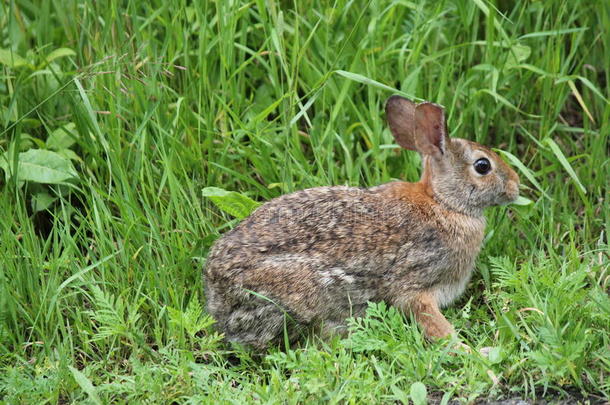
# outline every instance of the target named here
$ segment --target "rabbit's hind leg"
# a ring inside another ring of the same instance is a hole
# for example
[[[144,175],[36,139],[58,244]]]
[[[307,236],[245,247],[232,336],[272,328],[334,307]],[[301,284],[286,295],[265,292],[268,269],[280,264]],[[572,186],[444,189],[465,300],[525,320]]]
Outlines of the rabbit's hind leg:
[[[227,341],[254,347],[256,349],[263,349],[267,347],[268,343],[276,339],[282,332],[287,314],[274,300],[244,287],[230,284],[223,280],[209,279],[206,285],[206,297],[207,311],[216,319],[216,328],[224,334]]]
[[[282,343],[286,338],[291,342],[297,340],[312,318],[317,308],[319,298],[312,286],[312,269],[304,266],[290,266],[284,263],[277,263],[262,262],[236,274],[230,283],[225,280],[209,280],[206,286],[207,310],[217,320],[217,328],[224,333],[227,341],[239,343],[259,349],[265,349],[271,344]]]
[[[244,305],[237,308],[230,312],[224,322],[224,328],[226,340],[249,345],[257,349],[264,349],[268,347],[270,343],[274,343],[280,341],[285,331],[289,331],[293,330],[292,321],[292,317],[276,303],[256,297],[252,301],[257,301],[257,305]]]

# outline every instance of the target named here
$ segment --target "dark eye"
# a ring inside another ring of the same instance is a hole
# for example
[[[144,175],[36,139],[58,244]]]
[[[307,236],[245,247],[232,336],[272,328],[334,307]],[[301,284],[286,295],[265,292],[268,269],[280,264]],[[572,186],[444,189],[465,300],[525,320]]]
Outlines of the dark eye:
[[[486,158],[480,158],[474,163],[474,167],[477,173],[484,175],[490,172],[491,168],[491,164],[489,160]]]

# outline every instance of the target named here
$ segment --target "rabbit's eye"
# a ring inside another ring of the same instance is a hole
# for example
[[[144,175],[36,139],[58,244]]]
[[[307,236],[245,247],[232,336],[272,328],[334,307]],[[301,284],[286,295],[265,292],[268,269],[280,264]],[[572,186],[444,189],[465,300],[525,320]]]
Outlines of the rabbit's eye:
[[[489,160],[486,158],[481,158],[474,162],[474,167],[477,173],[484,175],[490,172],[491,168],[491,164]]]

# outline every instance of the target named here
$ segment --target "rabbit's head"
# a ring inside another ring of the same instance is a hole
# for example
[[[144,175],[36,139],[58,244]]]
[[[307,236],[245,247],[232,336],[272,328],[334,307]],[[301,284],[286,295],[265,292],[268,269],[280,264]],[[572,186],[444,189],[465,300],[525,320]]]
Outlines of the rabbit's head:
[[[399,96],[391,96],[386,103],[386,115],[393,135],[399,145],[407,149],[418,151],[422,157],[423,171],[421,182],[425,184],[433,198],[451,209],[465,214],[480,215],[483,209],[489,206],[504,204],[515,200],[518,196],[519,177],[494,151],[478,143],[458,138],[449,138],[446,129],[444,109],[438,105],[427,102],[416,104],[409,100]]]

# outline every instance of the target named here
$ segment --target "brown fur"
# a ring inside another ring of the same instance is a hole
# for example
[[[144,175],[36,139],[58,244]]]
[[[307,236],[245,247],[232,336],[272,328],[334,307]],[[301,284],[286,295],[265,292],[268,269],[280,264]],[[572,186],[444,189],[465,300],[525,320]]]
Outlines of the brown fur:
[[[208,310],[227,339],[261,348],[282,339],[287,331],[289,339],[297,339],[302,331],[315,329],[327,334],[344,331],[346,317],[363,315],[367,302],[384,300],[405,311],[412,312],[428,337],[443,337],[453,332],[453,328],[440,312],[439,307],[448,305],[462,293],[468,281],[484,235],[485,221],[482,211],[485,207],[515,200],[518,192],[518,177],[494,152],[473,142],[447,138],[442,108],[430,103],[416,104],[393,96],[388,102],[388,118],[395,137],[403,147],[415,147],[423,156],[424,171],[419,183],[394,182],[367,189],[348,187],[321,187],[299,191],[271,200],[215,243],[210,252],[204,274]],[[484,176],[477,174],[471,166],[480,157],[487,157],[495,170]]]
[[[432,338],[441,338],[453,334],[454,330],[452,326],[441,313],[434,295],[428,292],[424,292],[419,294],[408,308],[412,311],[417,321],[422,327],[427,337]]]

